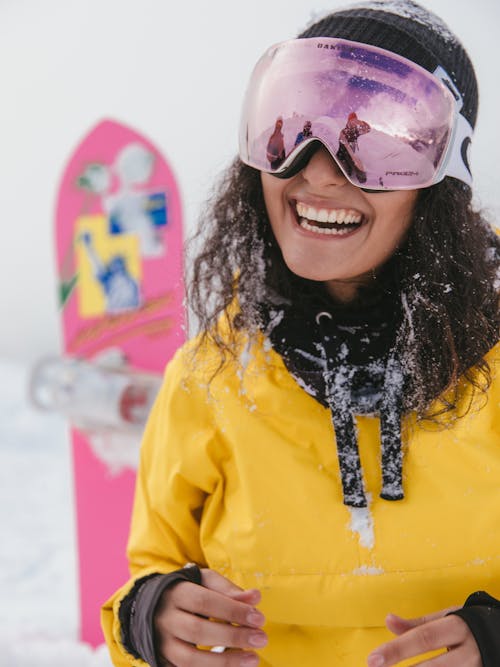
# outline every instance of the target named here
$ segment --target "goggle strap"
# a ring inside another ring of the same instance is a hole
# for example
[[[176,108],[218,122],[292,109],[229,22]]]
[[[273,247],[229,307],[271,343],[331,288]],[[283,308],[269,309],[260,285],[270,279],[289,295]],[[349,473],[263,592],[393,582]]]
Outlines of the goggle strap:
[[[457,114],[455,132],[450,145],[450,155],[446,165],[444,176],[450,176],[458,179],[470,186],[472,185],[472,177],[469,165],[469,158],[468,154],[473,134],[473,128],[467,120],[462,114]]]
[[[458,111],[461,111],[463,104],[463,100],[462,96],[460,92],[457,88],[445,69],[439,64],[433,73],[433,75],[443,83],[449,90],[452,94],[455,99],[455,103]]]
[[[449,75],[440,64],[433,73],[450,91],[455,99],[457,118],[453,136],[450,143],[449,156],[444,162],[446,166],[441,177],[450,176],[461,180],[471,187],[472,184],[472,177],[470,169],[468,151],[472,140],[473,132],[473,128],[464,116],[460,113],[463,107],[463,100],[462,96]]]

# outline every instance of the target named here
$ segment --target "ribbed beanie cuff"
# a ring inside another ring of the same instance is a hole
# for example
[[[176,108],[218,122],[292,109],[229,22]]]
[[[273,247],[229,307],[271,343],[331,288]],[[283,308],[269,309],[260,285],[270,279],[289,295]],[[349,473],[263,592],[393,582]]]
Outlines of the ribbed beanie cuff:
[[[462,113],[474,128],[478,109],[478,86],[473,66],[464,48],[458,39],[437,16],[411,0],[373,0],[372,2],[362,3],[334,12],[315,22],[300,34],[298,38],[325,37],[334,37],[368,44],[391,51],[408,59],[433,73],[439,65],[444,68],[461,94],[464,102]]]

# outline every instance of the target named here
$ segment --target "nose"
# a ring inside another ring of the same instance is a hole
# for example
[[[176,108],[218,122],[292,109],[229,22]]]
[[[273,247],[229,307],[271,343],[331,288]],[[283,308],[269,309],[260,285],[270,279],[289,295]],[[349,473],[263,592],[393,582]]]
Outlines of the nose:
[[[324,146],[320,146],[315,152],[301,172],[303,178],[308,182],[310,186],[316,189],[324,189],[334,185],[336,187],[348,184],[348,181],[333,157]]]

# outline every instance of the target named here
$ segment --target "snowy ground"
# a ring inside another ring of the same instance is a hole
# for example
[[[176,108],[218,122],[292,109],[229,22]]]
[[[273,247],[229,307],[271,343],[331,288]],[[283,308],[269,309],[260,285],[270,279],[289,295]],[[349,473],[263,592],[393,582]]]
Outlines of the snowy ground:
[[[1,667],[109,667],[111,663],[104,646],[95,651],[77,641],[78,629],[74,530],[69,447],[65,421],[58,416],[39,413],[29,406],[27,399],[28,368],[0,359],[0,588],[3,602],[0,606]]]

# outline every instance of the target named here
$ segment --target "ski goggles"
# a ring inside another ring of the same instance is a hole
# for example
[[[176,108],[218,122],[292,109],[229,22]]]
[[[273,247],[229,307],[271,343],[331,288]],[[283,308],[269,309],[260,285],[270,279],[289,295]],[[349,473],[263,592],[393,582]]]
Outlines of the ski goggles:
[[[403,57],[380,48],[336,38],[306,38],[286,41],[270,47],[255,66],[246,93],[240,126],[239,153],[242,161],[253,168],[287,179],[302,169],[320,142],[326,147],[348,180],[353,184],[367,190],[400,190],[424,188],[439,182],[447,175],[457,178],[470,186],[472,181],[466,153],[474,130],[460,112],[463,102],[460,94],[443,68],[439,67],[432,73]]]

